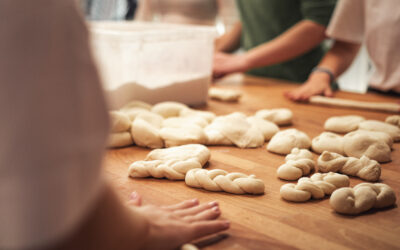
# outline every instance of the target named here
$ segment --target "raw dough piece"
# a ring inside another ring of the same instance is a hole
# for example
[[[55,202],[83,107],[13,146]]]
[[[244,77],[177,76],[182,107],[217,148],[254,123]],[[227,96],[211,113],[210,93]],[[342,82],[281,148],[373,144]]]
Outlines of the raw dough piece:
[[[344,136],[344,153],[348,156],[359,158],[364,155],[371,159],[375,160],[379,162],[386,162],[391,161],[391,151],[390,147],[384,139],[382,134],[377,136],[373,131],[367,132],[362,130],[358,130],[349,133]]]
[[[352,188],[342,188],[335,190],[332,194],[330,199],[330,203],[334,210],[339,213],[344,214],[349,214],[354,215],[362,213],[372,208],[382,208],[392,206],[396,201],[396,196],[392,188],[386,184],[378,183],[373,184],[369,183],[361,183]]]
[[[123,147],[133,145],[133,140],[131,134],[128,132],[120,132],[118,133],[111,133],[109,136],[107,145],[112,148],[117,147]]]
[[[216,115],[212,112],[208,111],[196,110],[188,108],[186,109],[182,109],[179,114],[179,116],[183,117],[192,116],[199,116],[205,119],[209,123],[213,121],[215,119]]]
[[[400,115],[391,115],[393,116],[388,116],[385,121],[385,122],[396,126],[400,128]]]
[[[202,168],[210,158],[210,153],[209,149],[202,145],[196,144],[190,144],[182,146],[163,149],[155,149],[149,153],[144,161],[137,161],[131,164],[129,168],[129,175],[132,177],[147,177],[152,176],[156,178],[166,178],[174,180],[183,180],[186,174],[190,169],[197,168]]]
[[[150,113],[143,113],[139,114],[133,122],[131,128],[131,132],[133,139],[138,146],[153,148],[161,148],[164,146],[164,142],[160,135],[160,131],[162,122],[163,122],[163,118],[159,115],[154,113],[148,112]]]
[[[199,116],[188,116],[186,117],[171,117],[164,120],[162,124],[162,127],[178,127],[187,126],[196,125],[203,128],[208,125],[208,122],[203,117]]]
[[[247,117],[247,121],[253,126],[254,126],[259,130],[261,131],[264,136],[264,140],[267,141],[269,141],[278,131],[279,133],[279,127],[274,123],[260,118],[255,116],[250,116],[252,117]]]
[[[260,110],[256,112],[255,116],[256,116],[265,120],[271,121],[280,126],[283,125],[288,125],[292,124],[292,122],[293,114],[291,110],[285,108],[282,108],[278,109],[269,109],[271,110],[266,109]]]
[[[305,133],[293,128],[281,131],[274,135],[270,141],[267,146],[267,150],[275,153],[282,154],[289,154],[293,148],[302,148],[309,149],[311,145],[311,141],[310,139]]]
[[[317,173],[313,175],[309,178],[307,177],[303,177],[299,179],[297,184],[289,183],[283,185],[280,189],[280,194],[282,198],[289,201],[298,202],[304,202],[312,198],[315,199],[321,199],[328,195],[332,194],[332,192],[338,188],[345,187],[349,187],[349,178],[345,175],[330,172],[325,174]]]
[[[128,116],[121,112],[115,111],[110,111],[109,113],[110,119],[111,133],[114,133],[125,132],[129,130],[131,126],[131,121]]]
[[[164,141],[165,146],[168,147],[183,145],[188,144],[206,144],[207,138],[202,128],[200,126],[194,125],[187,125],[179,127],[165,127],[160,130],[161,137]]]
[[[334,133],[328,132],[323,132],[312,140],[312,150],[317,153],[321,154],[324,151],[334,152],[339,154],[344,155],[344,146],[343,144],[344,140],[343,136],[338,135]]]
[[[359,125],[359,129],[365,130],[376,131],[384,132],[389,134],[392,138],[394,142],[396,142],[400,141],[400,128],[394,125],[386,123],[381,121],[371,120],[366,120],[368,121],[361,122]]]
[[[243,194],[247,193],[252,194],[263,194],[265,187],[263,181],[259,179],[256,179],[254,175],[248,176],[242,173],[229,173],[223,170],[219,169],[209,170],[203,169],[197,168],[199,169],[193,169],[187,172],[185,179],[185,183],[189,186],[197,188],[202,188],[211,191],[224,191],[229,193],[238,194]]]
[[[338,172],[353,176],[357,176],[362,179],[368,181],[378,181],[380,177],[381,171],[381,166],[377,161],[369,159],[367,156],[362,156],[360,159],[352,157],[345,157],[336,153],[324,151],[320,156],[317,161],[319,171],[324,172]]]
[[[358,127],[359,123],[365,120],[365,118],[360,116],[354,115],[350,115],[346,116],[337,116],[331,117],[325,121],[325,122],[324,126],[325,130],[337,133],[347,133],[358,129]]]
[[[305,149],[293,148],[290,153],[291,154],[286,155],[285,160],[286,162],[290,160],[307,159],[313,159],[313,155],[312,154],[309,150]]]
[[[210,97],[210,98],[222,101],[230,102],[234,102],[238,101],[242,94],[242,92],[238,90],[234,89],[230,89],[214,88],[210,88],[208,92],[208,94]]]
[[[151,111],[160,115],[164,117],[165,118],[179,116],[182,111],[182,110],[187,109],[189,108],[184,104],[176,102],[162,102],[157,104],[152,107]]]
[[[125,114],[129,117],[132,122],[138,114],[145,112],[150,112],[150,111],[152,107],[150,104],[140,101],[132,101],[121,108],[120,111]]]
[[[315,163],[312,158],[312,153],[306,149],[302,149],[294,148],[285,158],[286,163],[280,166],[277,170],[277,174],[279,178],[286,180],[298,180],[301,176],[309,174],[315,167]]]

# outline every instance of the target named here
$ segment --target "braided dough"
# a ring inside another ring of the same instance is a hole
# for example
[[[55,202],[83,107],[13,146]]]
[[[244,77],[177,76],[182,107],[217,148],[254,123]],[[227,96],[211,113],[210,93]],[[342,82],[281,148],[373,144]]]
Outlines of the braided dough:
[[[159,129],[160,130],[163,119],[160,115],[149,112],[147,113],[142,113],[138,115],[132,123],[131,132],[133,139],[138,146],[153,148],[161,148],[164,146],[164,142],[160,135]]]
[[[249,176],[242,173],[229,173],[225,171],[220,169],[208,170],[197,168],[198,169],[193,169],[187,172],[185,179],[185,182],[188,186],[198,188],[202,188],[209,191],[224,191],[229,193],[238,194],[243,194],[247,193],[252,194],[263,194],[265,187],[263,181],[259,179],[256,179],[254,175]]]
[[[281,108],[279,109],[269,109],[271,110],[266,109],[260,110],[256,112],[255,116],[272,122],[280,126],[283,125],[288,125],[292,124],[293,114],[291,110],[285,108]]]
[[[206,144],[207,138],[203,130],[200,126],[194,125],[181,125],[183,126],[171,127],[163,127],[160,131],[161,138],[163,139],[166,147],[170,147],[189,144]]]
[[[131,121],[128,116],[121,112],[115,111],[111,111],[109,112],[110,120],[110,129],[112,133],[114,133],[125,132],[129,130],[131,126]]]
[[[132,177],[147,177],[151,176],[157,178],[166,178],[174,180],[181,180],[185,179],[185,176],[188,171],[195,168],[202,168],[210,158],[210,151],[205,146],[197,144],[190,144],[182,146],[163,149],[155,149],[149,153],[144,161],[137,161],[131,164],[129,168],[129,175]]]
[[[283,131],[281,131],[275,134],[270,141],[267,146],[267,150],[275,153],[282,154],[289,154],[293,148],[300,148],[309,149],[311,145],[311,141],[310,139],[305,133],[293,128],[292,129],[288,129]]]
[[[344,136],[344,153],[349,156],[360,158],[364,155],[371,159],[375,160],[379,162],[386,162],[391,161],[391,150],[389,145],[392,141],[389,139],[390,141],[386,140],[384,133],[381,132],[379,133],[372,131],[357,130],[349,133]]]
[[[315,199],[322,199],[325,195],[329,195],[338,188],[345,187],[349,186],[349,178],[345,175],[330,172],[325,174],[317,173],[313,175],[309,178],[307,177],[303,177],[299,179],[297,184],[289,183],[283,185],[280,189],[280,194],[282,198],[289,201],[298,202],[304,202],[312,198]]]
[[[367,181],[378,181],[380,177],[381,172],[381,168],[378,162],[370,159],[366,156],[362,156],[360,159],[352,157],[345,157],[336,153],[325,151],[320,156],[317,161],[318,169],[322,172],[340,172],[348,175],[355,176]]]
[[[323,132],[312,140],[312,146],[311,146],[313,151],[320,154],[324,151],[326,151],[338,153],[344,155],[344,144],[343,146],[344,139],[343,137],[334,133],[328,132]]]
[[[121,112],[127,115],[131,120],[132,121],[135,119],[138,114],[145,112],[150,112],[150,111],[152,107],[150,104],[140,101],[134,101],[130,102],[121,108],[120,111]]]
[[[400,115],[391,115],[393,116],[388,116],[385,121],[385,122],[396,126],[400,128]]]
[[[315,163],[312,158],[312,153],[305,149],[301,149],[295,148],[291,150],[291,154],[288,154],[285,159],[286,163],[280,166],[277,170],[277,174],[279,178],[286,180],[298,180],[301,176],[309,174],[315,167]]]
[[[324,126],[325,130],[337,133],[347,133],[358,129],[358,127],[359,123],[365,120],[365,118],[360,116],[353,115],[350,115],[346,116],[337,116],[331,117],[325,121],[325,122]]]
[[[177,116],[179,116],[181,112],[185,109],[189,109],[187,108],[189,107],[184,104],[176,102],[162,102],[153,106],[151,110],[152,112],[160,115],[164,117],[165,118]]]
[[[378,183],[373,184],[369,183],[362,183],[357,185],[353,188],[342,188],[335,190],[332,194],[330,199],[330,203],[334,210],[339,213],[343,214],[347,214],[354,215],[362,213],[372,208],[381,208],[388,207],[396,203],[396,196],[392,188],[386,184]]]
[[[359,124],[359,129],[373,131],[378,131],[388,133],[392,138],[394,142],[400,141],[400,128],[394,125],[386,123],[381,121],[371,120],[366,120],[368,121],[364,121]]]
[[[131,134],[128,132],[121,132],[117,133],[113,133],[109,134],[107,145],[112,148],[117,147],[122,147],[129,146],[133,144],[133,140]]]
[[[210,98],[222,101],[230,102],[234,102],[238,101],[242,94],[242,92],[238,90],[233,89],[229,89],[223,88],[225,89],[219,88],[210,88],[208,92],[208,94],[210,97]]]

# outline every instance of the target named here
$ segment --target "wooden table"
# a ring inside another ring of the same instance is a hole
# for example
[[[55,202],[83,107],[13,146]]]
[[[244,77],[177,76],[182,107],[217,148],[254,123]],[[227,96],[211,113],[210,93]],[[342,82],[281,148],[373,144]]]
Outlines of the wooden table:
[[[171,204],[196,197],[202,202],[218,200],[222,211],[222,217],[231,220],[231,228],[226,233],[226,238],[212,245],[205,247],[205,249],[261,249],[274,248],[329,249],[400,249],[400,209],[396,206],[385,210],[368,212],[361,216],[345,216],[334,213],[329,204],[329,199],[315,200],[298,204],[284,201],[280,198],[279,189],[286,182],[277,178],[276,170],[284,161],[284,157],[269,152],[263,147],[255,149],[242,149],[224,146],[210,146],[211,154],[209,169],[220,168],[229,171],[237,171],[255,175],[265,181],[266,193],[260,196],[244,195],[234,195],[221,192],[211,192],[187,187],[183,181],[172,181],[147,178],[143,179],[128,178],[128,166],[134,161],[143,159],[150,150],[134,146],[126,148],[107,151],[105,172],[123,200],[127,200],[130,193],[136,189],[144,198],[144,203],[159,204]],[[324,121],[331,116],[357,114],[369,119],[383,120],[390,114],[386,113],[335,108],[296,103],[286,100],[282,93],[298,86],[276,80],[245,77],[243,81],[235,84],[230,88],[237,88],[243,91],[243,96],[239,103],[225,103],[210,100],[204,110],[209,110],[221,115],[236,111],[240,111],[250,115],[260,109],[289,108],[294,112],[294,122],[293,127],[305,132],[312,138],[323,132]],[[391,186],[399,199],[400,192],[400,143],[395,143],[391,162],[382,165],[381,181]],[[364,95],[341,92],[337,92],[336,97],[380,102],[399,101],[398,97],[391,97],[370,93]],[[351,178],[351,186],[361,183],[360,179]]]

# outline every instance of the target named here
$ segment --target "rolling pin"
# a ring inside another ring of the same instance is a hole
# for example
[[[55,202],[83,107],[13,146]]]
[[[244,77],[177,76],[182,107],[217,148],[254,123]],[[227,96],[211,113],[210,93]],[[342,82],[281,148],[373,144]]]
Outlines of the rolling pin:
[[[381,102],[373,102],[357,101],[345,99],[338,98],[334,98],[319,96],[314,96],[309,99],[309,103],[321,105],[320,104],[329,106],[350,108],[367,110],[376,111],[381,111],[395,113],[400,113],[400,104],[395,103]]]

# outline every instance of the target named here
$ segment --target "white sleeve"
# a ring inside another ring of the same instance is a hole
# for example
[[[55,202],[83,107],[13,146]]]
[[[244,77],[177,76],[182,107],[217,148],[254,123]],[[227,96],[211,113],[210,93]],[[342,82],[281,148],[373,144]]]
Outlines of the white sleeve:
[[[27,1],[1,0],[0,5],[0,140],[0,249],[19,249],[48,246],[65,237],[78,227],[96,201],[102,186],[100,167],[108,125],[105,103],[97,74],[89,49],[87,32],[84,23],[75,6],[75,0],[43,0]]]
[[[365,15],[364,0],[340,0],[337,4],[333,15],[329,24],[328,28],[326,32],[328,36],[334,39],[339,40],[355,43],[362,43],[364,36],[365,23],[364,21]]]

